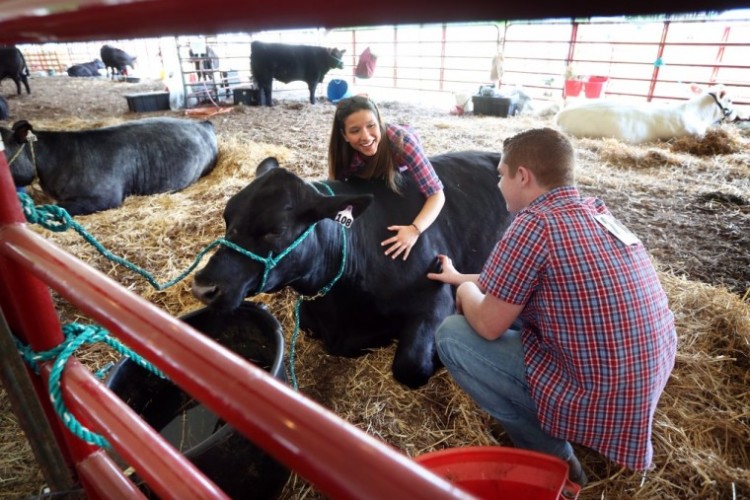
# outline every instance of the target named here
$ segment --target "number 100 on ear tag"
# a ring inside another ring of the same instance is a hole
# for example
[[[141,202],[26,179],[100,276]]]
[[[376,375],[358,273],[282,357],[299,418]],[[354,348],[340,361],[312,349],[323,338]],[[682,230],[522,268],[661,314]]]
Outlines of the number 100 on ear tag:
[[[347,228],[351,227],[354,218],[352,212],[352,206],[350,205],[337,213],[334,220],[340,224]]]

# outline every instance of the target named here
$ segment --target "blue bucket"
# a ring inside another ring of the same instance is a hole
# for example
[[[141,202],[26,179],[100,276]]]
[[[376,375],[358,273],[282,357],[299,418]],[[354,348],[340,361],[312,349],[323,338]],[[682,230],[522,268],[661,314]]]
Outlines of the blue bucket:
[[[336,103],[342,99],[352,96],[351,95],[348,84],[345,80],[339,79],[334,79],[329,82],[327,89],[327,97],[332,103]]]

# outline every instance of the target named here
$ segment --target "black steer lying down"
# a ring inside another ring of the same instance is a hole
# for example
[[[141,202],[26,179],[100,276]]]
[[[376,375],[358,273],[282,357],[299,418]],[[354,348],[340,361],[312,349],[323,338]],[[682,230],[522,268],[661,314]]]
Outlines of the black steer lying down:
[[[394,193],[379,181],[365,181],[354,178],[347,182],[327,181],[317,184],[307,183],[269,158],[258,167],[255,180],[229,200],[224,212],[227,240],[263,258],[279,255],[287,249],[293,247],[264,278],[264,263],[222,246],[195,276],[193,294],[209,306],[231,310],[239,306],[245,297],[263,292],[274,292],[288,286],[305,295],[314,295],[333,280],[339,271],[344,250],[341,228],[334,220],[339,211],[351,205],[354,222],[346,232],[346,259],[343,273],[327,294],[314,300],[303,301],[300,310],[301,327],[322,340],[329,354],[354,357],[363,354],[367,349],[389,345],[395,338],[398,343],[392,368],[395,379],[408,387],[416,388],[426,383],[440,365],[434,345],[434,332],[445,317],[456,310],[452,287],[425,278],[428,271],[435,268],[437,253],[449,254],[461,272],[477,273],[511,219],[497,185],[500,154],[468,151],[435,156],[431,160],[445,187],[446,203],[437,221],[422,234],[407,261],[386,257],[380,243],[393,234],[385,228],[390,225],[409,225],[425,201],[415,186],[404,177],[403,197]],[[313,225],[312,232],[295,246],[295,240]],[[328,185],[336,195],[330,196],[322,184]]]
[[[67,69],[67,74],[72,77],[92,77],[99,76],[99,69],[105,69],[104,63],[99,59],[91,60],[93,61],[73,65]]]
[[[12,130],[0,127],[13,179],[17,187],[29,185],[38,177],[41,189],[72,215],[86,214],[120,206],[127,195],[147,195],[183,189],[210,171],[215,165],[218,153],[217,140],[212,122],[164,117],[157,117],[131,121],[104,128],[76,131],[33,131],[36,140],[31,140],[32,127],[26,120],[15,123]]]

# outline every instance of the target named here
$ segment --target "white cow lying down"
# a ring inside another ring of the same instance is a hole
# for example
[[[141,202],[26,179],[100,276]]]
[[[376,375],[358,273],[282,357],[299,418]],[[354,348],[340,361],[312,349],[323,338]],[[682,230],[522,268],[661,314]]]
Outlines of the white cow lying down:
[[[620,103],[612,101],[593,101],[561,110],[556,116],[555,121],[562,131],[574,136],[596,138],[609,137],[630,143],[639,143],[661,139],[669,139],[692,135],[700,138],[705,135],[707,128],[724,119],[734,119],[736,114],[732,107],[732,103],[723,85],[717,85],[684,103],[673,105],[654,103]]]

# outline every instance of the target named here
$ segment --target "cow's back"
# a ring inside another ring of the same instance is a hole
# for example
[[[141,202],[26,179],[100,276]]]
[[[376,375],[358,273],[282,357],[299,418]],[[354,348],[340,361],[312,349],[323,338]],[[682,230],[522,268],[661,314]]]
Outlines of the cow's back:
[[[511,218],[498,188],[499,176],[497,169],[502,154],[494,152],[465,151],[430,157],[437,174],[443,183],[446,200],[445,205],[436,223],[445,241],[446,250],[440,252],[451,256],[457,268],[466,273],[477,273],[481,271],[481,266],[506,228]]]
[[[424,203],[424,197],[410,178],[404,175],[401,194],[394,193],[381,181],[352,178],[347,182],[332,182],[335,191],[350,194],[372,194],[375,200],[354,222],[352,229],[360,257],[374,265],[372,272],[394,274],[399,280],[391,280],[386,284],[394,293],[401,284],[405,289],[414,290],[417,282],[429,287],[429,280],[423,280],[425,272],[433,265],[438,254],[446,254],[451,256],[457,268],[467,273],[477,273],[511,220],[498,187],[499,178],[497,170],[501,155],[493,152],[463,151],[430,157],[436,173],[443,182],[446,202],[437,219],[420,237],[407,260],[383,258],[380,242],[395,235],[386,228],[392,225],[408,225],[420,211]]]
[[[166,117],[155,117],[125,123],[115,127],[101,129],[100,139],[103,143],[112,145],[124,143],[131,144],[132,148],[117,149],[122,164],[129,164],[133,170],[126,195],[134,194],[145,195],[182,189],[212,170],[215,165],[218,154],[218,144],[213,124],[207,120],[199,121]],[[127,156],[132,156],[136,163],[129,163]],[[89,139],[96,142],[96,136]]]
[[[330,69],[325,60],[327,53],[326,49],[322,47],[303,45],[293,45],[277,43],[266,43],[258,41],[254,41],[251,46],[251,70],[256,78],[276,79],[284,83],[295,81],[304,81],[317,80],[321,74]]]

